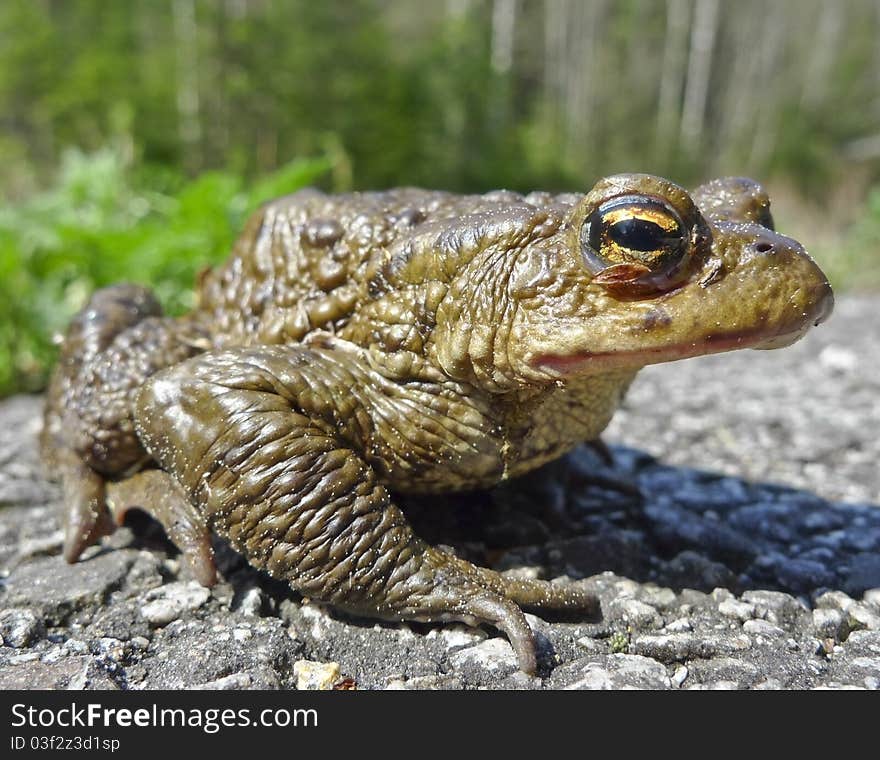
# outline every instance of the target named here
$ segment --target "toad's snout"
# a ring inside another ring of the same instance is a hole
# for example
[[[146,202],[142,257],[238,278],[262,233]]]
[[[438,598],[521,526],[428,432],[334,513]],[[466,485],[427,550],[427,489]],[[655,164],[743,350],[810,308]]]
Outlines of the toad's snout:
[[[759,348],[775,348],[789,345],[804,335],[810,328],[826,321],[833,311],[834,301],[833,292],[825,274],[815,263],[800,243],[788,237],[763,228],[748,244],[749,251],[743,259],[751,259],[752,266],[762,271],[766,281],[776,281],[775,298],[779,304],[775,333],[755,347]]]
[[[833,311],[834,303],[834,295],[829,283],[826,281],[820,288],[820,293],[816,300],[817,304],[813,321],[813,325],[817,326],[826,321]]]

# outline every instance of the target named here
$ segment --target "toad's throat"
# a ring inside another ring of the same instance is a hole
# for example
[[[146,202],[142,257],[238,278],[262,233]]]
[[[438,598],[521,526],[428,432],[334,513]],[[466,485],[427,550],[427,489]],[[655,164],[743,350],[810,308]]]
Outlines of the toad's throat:
[[[770,334],[760,328],[724,333],[711,334],[690,342],[682,343],[672,343],[627,351],[590,351],[578,352],[570,355],[538,354],[530,362],[532,367],[560,377],[599,373],[614,369],[633,368],[744,348],[769,349],[786,347],[796,342],[808,331],[808,325],[798,329],[782,333]]]

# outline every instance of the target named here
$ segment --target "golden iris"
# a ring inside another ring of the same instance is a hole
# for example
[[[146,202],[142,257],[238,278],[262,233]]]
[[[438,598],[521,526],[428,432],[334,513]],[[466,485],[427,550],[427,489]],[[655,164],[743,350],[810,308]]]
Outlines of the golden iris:
[[[670,205],[658,198],[628,195],[614,198],[600,205],[588,218],[581,231],[582,249],[590,269],[595,274],[611,266],[622,264],[639,264],[647,267],[654,273],[668,272],[682,260],[687,248],[687,232],[681,218]]]

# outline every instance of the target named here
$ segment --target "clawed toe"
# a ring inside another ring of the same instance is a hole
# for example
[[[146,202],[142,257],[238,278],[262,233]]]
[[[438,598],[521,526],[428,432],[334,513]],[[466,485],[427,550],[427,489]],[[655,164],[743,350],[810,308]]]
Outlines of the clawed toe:
[[[412,605],[406,616],[427,620],[460,620],[473,625],[486,624],[501,630],[508,638],[517,658],[519,666],[525,673],[534,674],[537,669],[536,638],[526,619],[522,608],[538,612],[551,611],[569,611],[594,616],[600,612],[599,598],[584,587],[571,583],[557,584],[539,580],[504,577],[493,571],[470,564],[435,547],[425,553],[433,585],[425,596],[409,600]]]
[[[520,669],[531,676],[537,672],[537,651],[535,635],[528,623],[522,611],[515,603],[496,594],[486,592],[469,598],[464,605],[465,612],[472,616],[477,622],[489,624],[501,630],[507,637],[514,651]]]
[[[84,551],[104,536],[112,533],[115,528],[105,502],[104,479],[99,475],[83,464],[64,473],[65,508],[63,515],[64,532],[63,557],[69,563],[75,563]]]

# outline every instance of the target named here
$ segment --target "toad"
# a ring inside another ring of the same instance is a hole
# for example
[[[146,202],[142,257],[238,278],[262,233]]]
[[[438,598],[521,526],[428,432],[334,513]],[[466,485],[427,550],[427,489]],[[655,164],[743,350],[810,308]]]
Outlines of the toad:
[[[150,290],[126,283],[100,290],[71,322],[48,393],[43,438],[44,459],[63,486],[66,560],[73,562],[136,505],[158,518],[194,576],[208,586],[216,580],[211,532],[223,537],[251,563],[307,597],[356,614],[393,620],[455,621],[495,626],[507,635],[524,672],[536,672],[535,639],[522,610],[596,613],[598,601],[582,584],[514,578],[477,566],[418,538],[395,499],[402,494],[436,494],[492,486],[558,458],[582,442],[597,441],[641,366],[740,348],[774,348],[789,345],[830,314],[833,301],[827,278],[796,241],[775,232],[765,190],[743,177],[714,180],[691,192],[651,175],[625,174],[602,179],[586,194],[492,192],[473,196],[408,188],[331,196],[309,189],[269,203],[251,217],[228,262],[200,279],[196,309],[182,317],[165,317]]]

